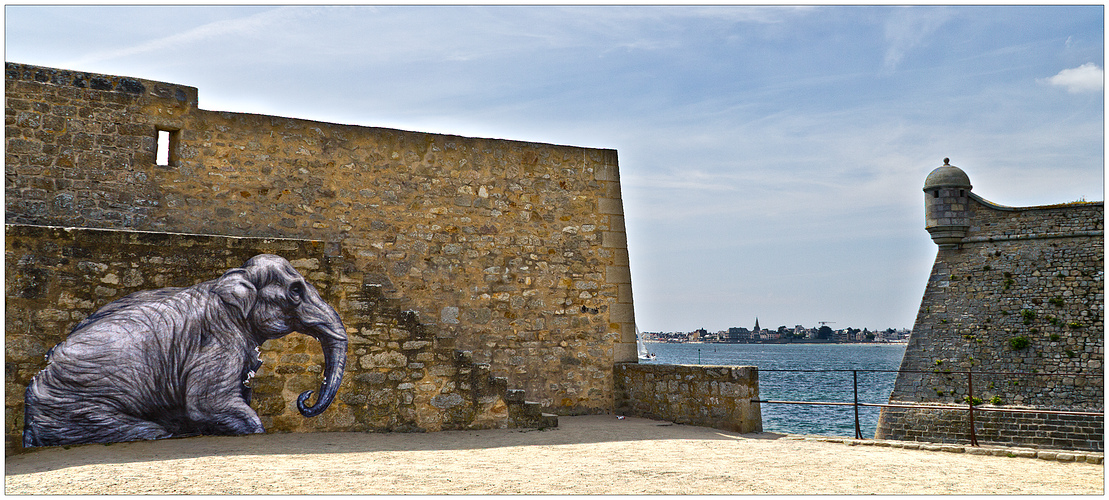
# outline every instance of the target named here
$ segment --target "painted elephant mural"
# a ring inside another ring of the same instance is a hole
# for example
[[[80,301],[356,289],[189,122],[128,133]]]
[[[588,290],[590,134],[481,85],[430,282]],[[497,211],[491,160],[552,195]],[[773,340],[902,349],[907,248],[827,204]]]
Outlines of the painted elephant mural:
[[[330,405],[343,378],[347,346],[346,330],[337,312],[322,300],[318,292],[282,257],[263,254],[251,258],[240,268],[231,269],[217,279],[184,288],[167,288],[137,292],[105,305],[73,328],[68,337],[47,353],[47,366],[33,378],[25,393],[24,447],[116,442],[202,434],[231,435],[265,432],[260,419],[249,405],[251,398],[250,379],[261,365],[258,348],[266,340],[279,338],[296,331],[319,339],[326,359],[323,378],[315,405],[306,404],[313,391],[306,391],[297,397],[298,410],[306,417],[318,416]]]

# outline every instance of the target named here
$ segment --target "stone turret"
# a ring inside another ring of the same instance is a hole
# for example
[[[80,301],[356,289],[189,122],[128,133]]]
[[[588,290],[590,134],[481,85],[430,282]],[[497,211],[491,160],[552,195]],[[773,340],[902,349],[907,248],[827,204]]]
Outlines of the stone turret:
[[[968,204],[972,187],[968,176],[961,169],[949,164],[949,159],[944,157],[944,165],[935,169],[927,176],[924,187],[925,201],[926,229],[930,234],[934,242],[942,248],[956,248],[965,236],[969,226]]]

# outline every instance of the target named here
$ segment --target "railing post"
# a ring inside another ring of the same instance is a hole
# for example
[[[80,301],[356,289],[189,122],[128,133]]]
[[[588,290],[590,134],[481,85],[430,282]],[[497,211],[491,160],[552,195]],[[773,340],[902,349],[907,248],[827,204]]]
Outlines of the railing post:
[[[859,416],[858,381],[857,374],[857,370],[853,370],[854,399],[854,408],[855,430],[855,439],[862,439],[860,427]]]
[[[973,386],[971,370],[968,368],[967,374],[968,384],[968,410],[971,445],[976,447],[980,445],[977,443],[974,420],[974,405]]]

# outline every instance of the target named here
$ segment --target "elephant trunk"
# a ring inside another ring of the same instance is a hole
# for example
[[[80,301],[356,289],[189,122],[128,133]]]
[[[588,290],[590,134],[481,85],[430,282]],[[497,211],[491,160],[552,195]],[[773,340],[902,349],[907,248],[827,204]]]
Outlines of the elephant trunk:
[[[345,367],[347,346],[348,342],[344,327],[336,314],[333,322],[317,326],[313,335],[320,340],[325,360],[325,365],[323,378],[316,403],[310,407],[306,404],[313,391],[309,390],[300,394],[297,399],[297,407],[300,413],[306,417],[314,417],[325,411],[334,399],[341,384]]]

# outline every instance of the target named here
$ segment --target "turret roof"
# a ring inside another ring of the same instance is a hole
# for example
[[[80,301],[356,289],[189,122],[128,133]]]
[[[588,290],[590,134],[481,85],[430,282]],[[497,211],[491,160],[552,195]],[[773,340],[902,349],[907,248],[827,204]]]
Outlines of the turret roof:
[[[924,191],[939,187],[959,187],[972,188],[968,175],[957,167],[949,164],[949,159],[944,157],[944,165],[939,167],[934,170],[927,176],[924,187]]]

